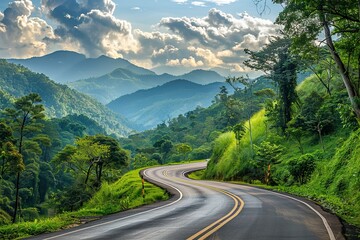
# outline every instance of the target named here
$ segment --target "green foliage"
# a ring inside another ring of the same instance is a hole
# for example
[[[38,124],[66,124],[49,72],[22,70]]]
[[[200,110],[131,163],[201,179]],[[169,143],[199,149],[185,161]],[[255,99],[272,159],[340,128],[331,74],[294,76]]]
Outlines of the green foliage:
[[[188,153],[189,153],[193,150],[192,149],[190,145],[181,143],[182,144],[177,144],[175,147],[177,152],[182,155],[184,156],[184,159],[182,160],[186,160]]]
[[[205,170],[200,170],[198,171],[192,172],[186,176],[189,177],[191,179],[198,180],[202,180],[204,176]]]
[[[186,154],[193,159],[206,159],[211,157],[212,143],[216,138],[224,132],[229,131],[236,123],[244,122],[255,112],[259,110],[261,105],[268,96],[265,94],[261,94],[252,96],[252,106],[245,104],[238,104],[241,102],[247,102],[251,95],[250,91],[243,89],[231,96],[225,86],[220,88],[220,92],[214,100],[213,105],[208,108],[198,108],[185,114],[158,125],[155,129],[134,134],[125,139],[120,139],[121,145],[126,149],[130,150],[132,157],[142,153],[147,159],[154,159],[161,163],[182,161],[185,155],[180,153],[173,147],[166,155],[161,146],[165,141],[171,141],[173,145],[184,144],[191,146],[192,151]],[[271,87],[269,80],[262,78],[255,79],[252,87],[254,92]],[[242,138],[247,139],[250,134],[248,131]],[[244,128],[250,128],[247,122]],[[157,158],[161,154],[161,161]],[[257,129],[252,129],[253,132],[257,132]]]
[[[127,135],[130,131],[126,121],[117,116],[100,103],[90,97],[80,93],[64,85],[58,84],[52,81],[43,74],[34,73],[22,66],[9,63],[4,60],[0,61],[0,91],[6,93],[5,97],[8,96],[15,98],[19,98],[23,96],[35,93],[41,96],[46,109],[45,111],[48,118],[61,118],[70,115],[82,114],[95,121],[99,124],[106,130],[108,134],[112,133],[118,136]],[[8,101],[5,106],[9,107]],[[5,108],[3,104],[0,108]],[[0,103],[2,102],[0,97]]]
[[[152,157],[152,159],[148,159],[144,154],[139,153],[134,156],[132,164],[132,169],[136,169],[145,167],[149,166],[153,166],[158,164],[161,163],[161,156],[158,154],[154,154]]]
[[[246,130],[243,124],[237,124],[232,128],[234,129],[232,129],[235,135],[236,141],[237,139],[237,144],[239,145],[241,139],[245,133]]]
[[[105,183],[101,188],[92,198],[85,206],[83,210],[95,210],[107,214],[132,208],[157,201],[161,200],[165,200],[168,198],[168,194],[163,190],[149,183],[145,182],[145,197],[144,199],[141,192],[142,190],[142,184],[141,179],[139,175],[139,170],[134,170],[127,173],[121,178],[117,182],[110,184]]]
[[[9,224],[11,223],[11,219],[10,215],[6,212],[4,210],[0,209],[0,226],[4,225]]]
[[[328,53],[331,57],[342,80],[347,91],[351,106],[357,118],[360,119],[360,105],[356,98],[359,96],[359,83],[360,79],[359,70],[359,57],[360,47],[359,42],[360,36],[358,15],[359,17],[359,11],[358,2],[350,0],[338,1],[330,1],[316,0],[312,1],[306,0],[299,1],[291,0],[277,0],[276,3],[286,3],[285,7],[278,17],[276,22],[283,25],[285,34],[292,39],[292,51],[305,61],[310,61],[312,66],[314,61],[313,55],[318,55],[317,52],[321,52],[320,45],[315,45],[315,40],[318,39],[319,34],[323,32]],[[330,66],[329,71],[335,66]]]
[[[13,224],[11,225],[7,225],[0,227],[0,235],[5,239],[14,239],[23,238],[48,232],[52,232],[60,229],[63,227],[67,226],[76,222],[76,219],[69,216],[58,216],[60,217],[55,217],[47,219],[36,220],[32,222],[25,222]]]
[[[121,149],[117,141],[110,137],[102,135],[96,135],[94,136],[87,136],[77,139],[74,146],[68,145],[54,157],[53,162],[59,170],[64,171],[70,175],[73,182],[69,184],[63,183],[65,187],[62,191],[55,193],[52,198],[53,204],[59,211],[64,211],[69,210],[71,211],[79,209],[85,201],[89,200],[91,197],[101,185],[104,176],[107,180],[112,180],[119,177],[120,170],[128,164],[128,156],[127,152]],[[113,170],[118,170],[117,172]]]
[[[34,221],[34,220],[39,218],[39,213],[37,208],[26,208],[21,210],[21,214],[24,221]]]
[[[297,72],[298,63],[294,57],[290,53],[291,40],[284,38],[277,37],[273,39],[258,52],[254,52],[247,49],[244,51],[249,55],[249,59],[244,62],[245,65],[253,69],[262,71],[269,76],[268,77],[274,81],[277,87],[278,93],[276,105],[266,108],[269,112],[268,114],[272,116],[269,120],[273,122],[273,126],[281,128],[282,132],[285,132],[288,123],[292,118],[293,111],[292,106],[299,100],[296,91],[297,79],[296,70]]]
[[[299,184],[305,184],[309,179],[314,171],[316,167],[315,158],[312,154],[303,154],[305,155],[301,155],[298,159],[294,159],[290,161],[288,165],[289,171],[290,173]]]
[[[5,239],[23,238],[48,232],[56,231],[67,227],[71,225],[77,225],[81,224],[81,220],[87,217],[91,217],[108,214],[117,212],[162,200],[167,200],[169,197],[167,193],[162,189],[152,184],[145,182],[145,198],[143,198],[141,192],[142,186],[139,170],[140,169],[129,172],[116,182],[112,184],[104,183],[99,191],[93,196],[89,202],[85,204],[83,208],[76,212],[64,213],[51,218],[37,219],[31,222],[24,222],[8,225],[0,226],[0,236]],[[36,214],[36,209],[28,209],[29,215],[34,217]],[[2,215],[0,210],[0,220]],[[71,196],[75,197],[76,195]]]
[[[263,162],[267,167],[267,165],[277,163],[280,159],[281,154],[283,151],[283,150],[282,146],[270,143],[271,142],[264,141],[262,142],[261,142],[259,146],[255,145],[256,153],[257,157],[259,158],[260,162]]]
[[[338,214],[347,221],[358,226],[360,225],[360,210],[358,190],[360,186],[358,173],[360,165],[358,159],[360,146],[359,141],[360,133],[358,129],[349,136],[349,132],[353,131],[353,127],[348,128],[343,126],[337,111],[337,106],[347,100],[346,94],[334,86],[331,96],[319,94],[327,91],[318,87],[321,83],[310,77],[302,83],[299,89],[300,100],[304,105],[295,110],[296,116],[288,125],[287,136],[282,136],[274,129],[268,129],[264,112],[254,115],[251,120],[254,131],[253,138],[258,151],[263,162],[258,159],[252,161],[250,155],[250,140],[246,133],[237,148],[234,134],[228,133],[219,137],[214,143],[213,157],[209,162],[204,175],[207,178],[238,180],[249,182],[264,182],[264,174],[270,173],[269,183],[278,186],[275,188],[312,198]],[[317,114],[326,119],[332,120],[328,123],[321,126],[323,143],[318,140],[318,134],[309,127],[310,118],[316,119]],[[298,147],[301,142],[302,150]],[[267,164],[272,161],[271,167]],[[317,93],[312,91],[319,89]]]

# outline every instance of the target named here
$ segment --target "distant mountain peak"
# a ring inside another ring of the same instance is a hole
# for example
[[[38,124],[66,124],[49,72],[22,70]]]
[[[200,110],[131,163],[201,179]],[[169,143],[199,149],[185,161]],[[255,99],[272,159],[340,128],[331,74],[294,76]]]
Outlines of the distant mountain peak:
[[[94,58],[88,58],[82,54],[70,51],[60,50],[40,57],[25,59],[9,59],[9,62],[20,64],[38,73],[43,73],[59,83],[67,83],[76,81],[82,79],[97,77],[107,74],[118,68],[123,68],[131,71],[139,75],[155,75],[155,73],[149,70],[131,63],[127,60],[120,58],[115,59],[104,55]]]

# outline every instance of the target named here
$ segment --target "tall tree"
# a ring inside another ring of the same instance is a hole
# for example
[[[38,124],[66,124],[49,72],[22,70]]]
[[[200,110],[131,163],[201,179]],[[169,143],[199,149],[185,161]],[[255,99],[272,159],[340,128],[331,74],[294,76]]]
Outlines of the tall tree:
[[[289,39],[285,38],[276,37],[267,44],[264,48],[257,52],[255,52],[245,49],[245,53],[249,54],[249,59],[244,62],[245,65],[253,69],[262,71],[266,74],[268,78],[272,79],[276,85],[278,92],[278,99],[279,107],[277,108],[279,125],[284,133],[287,126],[286,124],[291,120],[291,108],[298,98],[295,89],[297,84],[296,80],[297,64],[297,60],[291,55],[290,50],[291,42]]]
[[[284,25],[284,30],[287,36],[291,38],[293,42],[292,51],[302,54],[304,45],[320,46],[319,42],[325,44],[337,67],[342,80],[347,91],[352,108],[356,115],[358,120],[360,119],[360,102],[359,97],[360,81],[360,12],[359,1],[351,0],[274,0],[275,3],[283,4],[285,7],[277,19],[277,23]],[[318,38],[322,33],[326,37],[322,40]]]
[[[11,127],[14,133],[14,137],[17,143],[18,151],[21,156],[24,152],[24,140],[30,135],[32,135],[41,129],[42,125],[37,122],[45,117],[44,112],[44,107],[41,103],[41,99],[40,95],[33,93],[29,94],[16,100],[13,108],[6,108],[4,112]],[[17,212],[19,204],[20,173],[24,169],[19,168],[16,174],[16,184],[15,182],[16,190],[14,212],[12,220],[14,224],[16,222]]]
[[[253,90],[254,84],[256,83],[256,79],[250,79],[247,75],[246,77],[240,76],[242,77],[230,77],[226,78],[226,82],[234,89],[237,94],[243,93],[244,99],[240,104],[241,104],[243,109],[246,116],[246,119],[248,123],[248,126],[244,125],[240,125],[248,129],[250,139],[250,143],[252,152],[252,156],[254,155],[253,152],[254,152],[253,147],[253,142],[252,129],[251,118],[254,113],[255,106],[254,99],[254,95],[255,97]],[[240,129],[238,124],[233,127],[237,129],[235,132],[236,137]],[[243,88],[237,87],[238,84],[242,84]],[[237,136],[241,138],[243,136]]]
[[[92,175],[96,177],[93,181],[93,186],[100,186],[104,172],[104,168],[108,166],[119,169],[128,163],[128,155],[119,145],[116,140],[110,137],[102,135],[98,135],[94,136],[87,136],[76,140],[76,146],[68,145],[54,157],[53,162],[59,166],[65,166],[66,169],[73,174],[74,178],[80,177],[84,177],[84,184],[87,185]]]

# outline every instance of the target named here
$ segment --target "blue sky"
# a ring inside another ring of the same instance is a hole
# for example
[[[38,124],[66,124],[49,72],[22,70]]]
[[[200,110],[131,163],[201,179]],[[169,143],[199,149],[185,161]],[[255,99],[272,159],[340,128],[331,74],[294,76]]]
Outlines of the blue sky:
[[[181,17],[185,16],[192,17],[202,17],[206,15],[211,8],[216,8],[225,12],[235,15],[239,13],[246,12],[253,16],[261,17],[272,20],[274,21],[281,10],[281,6],[273,4],[268,0],[269,7],[264,14],[260,15],[253,1],[254,0],[239,0],[233,3],[220,5],[210,2],[205,2],[206,7],[195,6],[189,1],[183,4],[179,4],[170,0],[132,0],[130,1],[115,1],[117,5],[115,13],[117,16],[129,21],[135,26],[144,29],[148,29],[153,25],[159,22],[164,17]]]
[[[25,58],[44,55],[57,50],[69,50],[79,52],[91,57],[96,57],[102,55],[125,58],[138,65],[155,70],[159,73],[166,72],[179,74],[195,69],[216,69],[221,72],[239,74],[243,74],[252,72],[241,64],[247,58],[244,54],[244,49],[257,50],[267,43],[272,36],[276,35],[278,27],[273,22],[281,9],[280,5],[273,5],[271,1],[267,1],[268,7],[262,16],[252,0],[133,0],[129,1],[121,0],[19,0],[15,1],[0,1],[0,58]]]

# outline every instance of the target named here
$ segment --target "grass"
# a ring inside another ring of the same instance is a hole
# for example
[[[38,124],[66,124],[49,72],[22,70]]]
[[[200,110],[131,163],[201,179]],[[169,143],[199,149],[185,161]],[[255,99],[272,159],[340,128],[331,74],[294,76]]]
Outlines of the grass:
[[[188,174],[188,177],[191,179],[198,180],[202,180],[205,172],[205,170],[197,170],[199,171],[190,172],[192,173]]]
[[[45,218],[33,221],[34,222],[24,222],[2,226],[0,228],[0,239],[21,239],[27,237],[44,233],[52,232],[81,224],[84,220],[88,221],[92,219],[96,219],[101,216],[141,206],[142,205],[149,204],[170,198],[166,191],[152,184],[145,182],[145,199],[142,195],[142,183],[139,174],[141,168],[127,173],[116,182],[112,184],[104,183],[101,188],[83,208],[75,212],[69,212],[50,218]]]
[[[264,123],[265,117],[262,111],[252,117],[253,139],[254,143],[257,144],[264,140],[269,141],[276,144],[280,144],[285,148],[279,163],[272,167],[272,176],[277,178],[277,186],[266,187],[276,190],[294,194],[312,199],[320,203],[321,205],[335,213],[345,221],[360,228],[360,163],[359,159],[360,153],[360,130],[350,134],[343,129],[339,129],[331,134],[324,137],[324,142],[325,150],[323,150],[316,135],[312,136],[304,136],[302,142],[305,153],[309,153],[315,156],[316,160],[316,168],[308,182],[302,185],[296,183],[288,171],[288,163],[293,159],[297,159],[302,155],[297,142],[290,138],[288,139],[280,137],[267,130]],[[249,172],[250,152],[250,144],[248,131],[237,147],[233,133],[229,132],[219,136],[215,142],[214,153],[203,176],[199,173],[194,173],[189,176],[195,179],[201,178],[221,180],[242,180],[247,181],[246,176]]]

